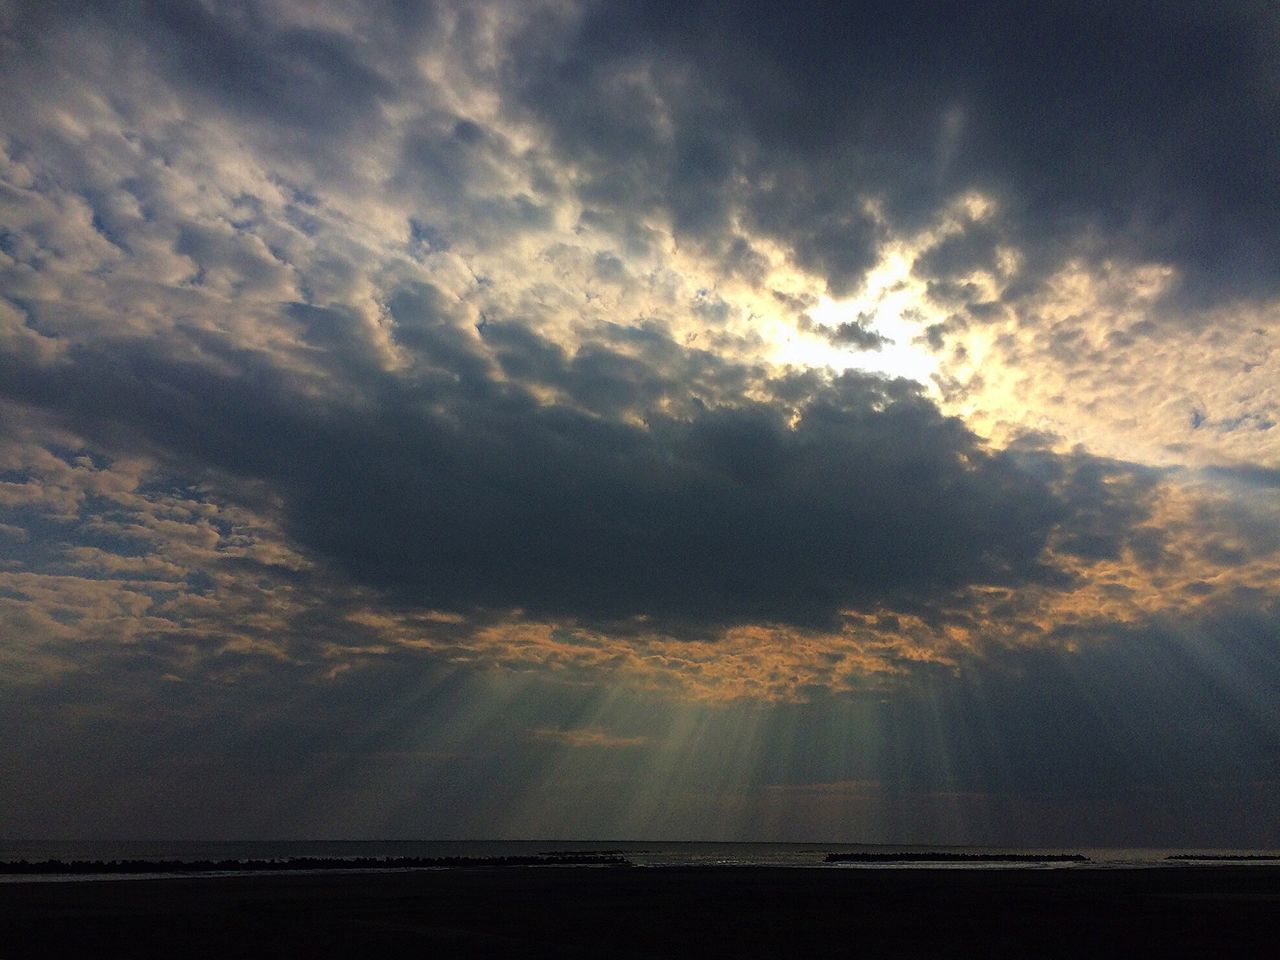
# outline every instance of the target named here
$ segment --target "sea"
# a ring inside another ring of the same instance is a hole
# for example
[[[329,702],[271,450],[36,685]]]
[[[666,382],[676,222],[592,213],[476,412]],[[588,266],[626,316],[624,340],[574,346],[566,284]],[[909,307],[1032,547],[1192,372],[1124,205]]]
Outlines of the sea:
[[[1280,865],[1280,850],[1189,848],[1115,848],[1069,847],[1039,848],[888,844],[577,840],[431,840],[161,841],[0,841],[0,862],[83,861],[284,861],[301,858],[347,859],[366,858],[471,858],[530,857],[560,854],[593,854],[621,856],[637,867],[768,866],[772,867],[873,870],[934,869],[962,870],[1017,869],[1033,870],[1172,869],[1207,863],[1242,865],[1238,858],[1248,857],[1247,863]],[[1080,853],[1089,862],[1016,862],[966,861],[887,863],[825,863],[829,853],[1007,855],[1029,858]],[[0,875],[0,882],[80,882],[113,878],[153,879],[180,875],[159,870],[155,873]],[[236,875],[240,871],[226,870],[215,875]]]

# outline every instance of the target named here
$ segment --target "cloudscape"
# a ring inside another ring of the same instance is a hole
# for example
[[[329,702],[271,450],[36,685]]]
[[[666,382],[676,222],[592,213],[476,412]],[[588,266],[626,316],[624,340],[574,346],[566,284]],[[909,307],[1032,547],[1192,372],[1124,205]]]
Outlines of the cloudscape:
[[[1280,846],[1280,19],[1270,4],[586,2],[0,1],[0,680],[0,835],[15,837],[577,837]]]

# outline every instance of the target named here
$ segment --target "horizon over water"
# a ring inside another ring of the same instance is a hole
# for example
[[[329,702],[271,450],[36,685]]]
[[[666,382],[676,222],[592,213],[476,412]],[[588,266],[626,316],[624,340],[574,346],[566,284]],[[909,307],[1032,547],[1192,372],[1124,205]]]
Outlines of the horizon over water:
[[[1176,868],[1186,863],[1166,859],[1172,855],[1244,856],[1280,858],[1280,850],[1247,848],[1043,846],[1027,847],[984,845],[742,841],[546,840],[391,840],[181,841],[152,840],[98,841],[0,840],[0,862],[151,860],[155,861],[337,859],[400,857],[433,858],[487,858],[542,855],[551,852],[586,853],[606,851],[624,857],[637,867],[727,866],[820,867],[830,869],[1045,869]],[[823,863],[827,853],[914,853],[1009,854],[1024,856],[1082,854],[1090,863],[980,862],[918,863]],[[0,875],[0,882],[104,879],[118,874],[53,874],[40,876]],[[130,875],[137,879],[169,876],[159,872]]]

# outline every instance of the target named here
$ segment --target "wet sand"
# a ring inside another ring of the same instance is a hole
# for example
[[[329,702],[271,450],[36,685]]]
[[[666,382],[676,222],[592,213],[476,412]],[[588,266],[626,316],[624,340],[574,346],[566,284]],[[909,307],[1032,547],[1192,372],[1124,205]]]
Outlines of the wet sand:
[[[685,957],[928,956],[933,957],[1272,956],[1280,928],[1280,868],[1269,866],[1185,866],[1135,870],[670,868],[533,867],[366,874],[328,874],[0,884],[0,958],[71,957]]]

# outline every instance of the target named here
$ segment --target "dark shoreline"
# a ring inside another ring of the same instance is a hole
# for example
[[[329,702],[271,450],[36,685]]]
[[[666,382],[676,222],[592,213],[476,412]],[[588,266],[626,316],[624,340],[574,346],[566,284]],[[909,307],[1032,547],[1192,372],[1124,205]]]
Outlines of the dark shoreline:
[[[1198,863],[1275,863],[1280,864],[1280,856],[1272,854],[1177,854],[1166,857],[1166,861]]]
[[[0,884],[0,953],[8,960],[42,957],[627,957],[913,956],[1041,957],[1271,955],[1280,900],[1280,867],[1219,865],[1173,869],[1031,870],[1013,868],[864,870],[750,867],[609,869],[586,867],[286,875]]]
[[[1005,854],[949,852],[895,853],[850,852],[846,853],[829,853],[825,858],[824,863],[905,864],[987,863],[1030,864],[1070,863],[1085,864],[1091,863],[1090,859],[1080,854]]]
[[[272,873],[334,871],[412,870],[449,868],[560,866],[633,866],[631,862],[620,856],[589,853],[558,852],[529,856],[462,857],[456,856],[428,858],[420,857],[294,857],[274,859],[172,860],[161,859],[8,861],[0,863],[0,876],[74,876],[148,874]]]

